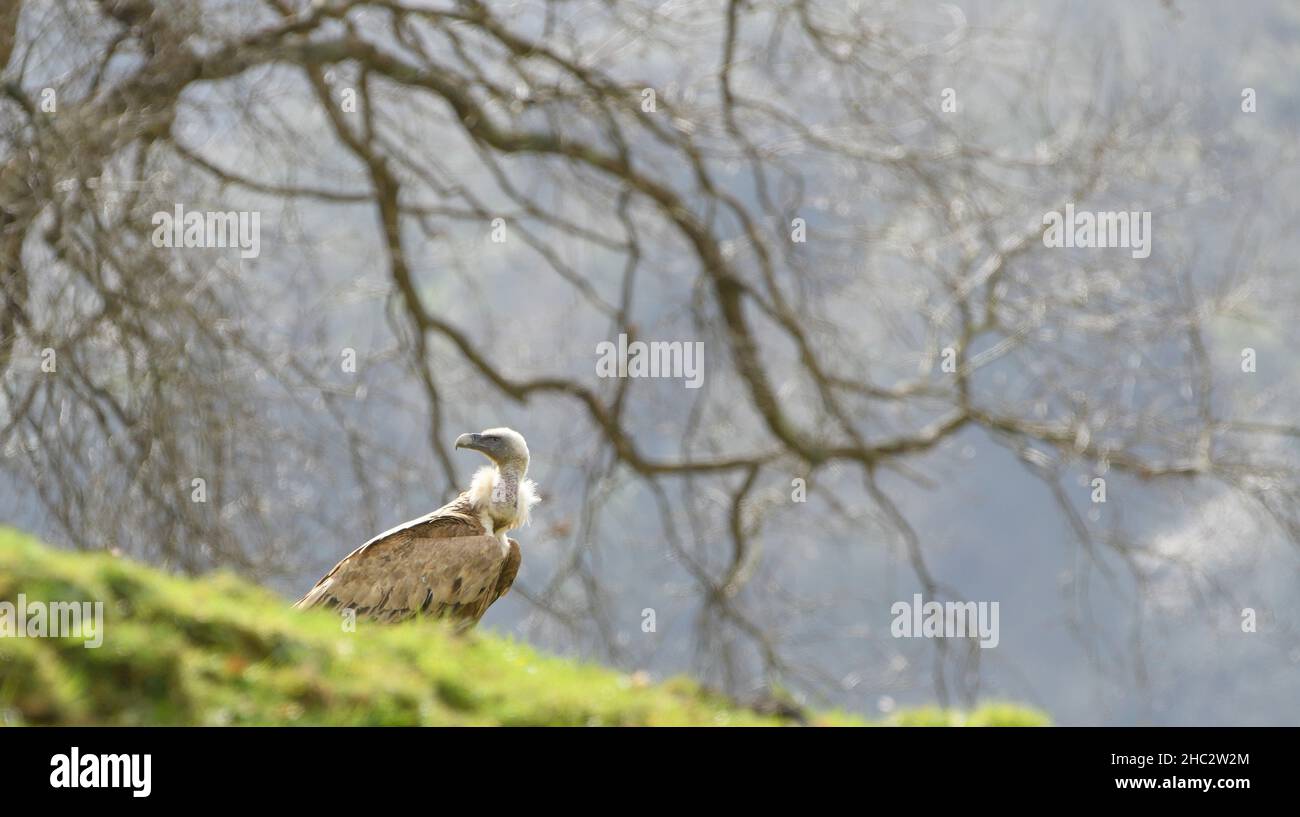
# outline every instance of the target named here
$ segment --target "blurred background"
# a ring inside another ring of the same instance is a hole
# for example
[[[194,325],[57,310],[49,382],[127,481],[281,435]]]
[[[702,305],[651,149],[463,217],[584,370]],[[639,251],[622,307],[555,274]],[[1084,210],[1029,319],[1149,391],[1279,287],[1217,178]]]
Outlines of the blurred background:
[[[915,704],[1011,699],[1039,706],[1062,724],[1295,724],[1300,722],[1300,536],[1297,389],[1300,7],[1291,2],[585,2],[417,2],[413,0],[9,0],[0,18],[0,520],[72,549],[113,550],[183,574],[230,568],[296,598],[344,554],[379,531],[435,508],[466,487],[478,460],[451,449],[457,434],[505,424],[526,435],[543,501],[523,532],[520,579],[481,623],[549,650],[661,676],[684,671],[741,697],[772,692],[872,716]],[[1000,603],[1000,644],[890,637],[891,605],[913,597]],[[1078,210],[1151,212],[1152,252],[1044,247],[1043,216],[1070,203]],[[704,343],[704,381],[598,377],[596,345],[618,338]],[[260,250],[156,247],[154,217],[183,210],[260,214]]]

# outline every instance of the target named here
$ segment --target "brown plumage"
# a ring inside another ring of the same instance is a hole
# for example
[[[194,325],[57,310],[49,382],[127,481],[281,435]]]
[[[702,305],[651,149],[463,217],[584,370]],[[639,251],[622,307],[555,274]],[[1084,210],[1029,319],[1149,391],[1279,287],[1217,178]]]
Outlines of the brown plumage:
[[[527,523],[529,507],[537,501],[531,481],[522,479],[529,459],[523,438],[509,429],[491,429],[481,434],[461,436],[456,445],[482,451],[496,464],[478,472],[470,489],[442,508],[378,535],[345,557],[294,605],[299,608],[325,607],[355,610],[356,614],[389,624],[422,615],[450,618],[465,628],[474,626],[490,606],[510,589],[522,560],[518,542],[505,536],[506,531]]]

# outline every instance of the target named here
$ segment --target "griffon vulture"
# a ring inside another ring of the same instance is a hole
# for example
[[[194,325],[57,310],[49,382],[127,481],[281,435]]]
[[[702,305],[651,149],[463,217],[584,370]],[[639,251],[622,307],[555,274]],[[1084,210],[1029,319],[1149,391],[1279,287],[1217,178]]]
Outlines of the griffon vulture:
[[[494,463],[477,471],[469,489],[441,508],[376,536],[342,559],[294,606],[298,608],[324,607],[356,610],[357,615],[388,623],[423,615],[451,618],[466,630],[476,624],[488,608],[511,588],[522,560],[519,544],[505,533],[528,523],[531,506],[538,502],[533,481],[525,478],[530,456],[523,436],[507,427],[460,435],[454,446],[482,452]]]

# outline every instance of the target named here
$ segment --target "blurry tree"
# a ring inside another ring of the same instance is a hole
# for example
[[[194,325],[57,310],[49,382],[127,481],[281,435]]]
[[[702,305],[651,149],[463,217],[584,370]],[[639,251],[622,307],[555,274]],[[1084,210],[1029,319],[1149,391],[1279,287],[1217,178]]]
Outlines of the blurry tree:
[[[19,0],[0,12],[0,372],[0,463],[30,486],[74,546],[120,548],[191,572],[225,564],[262,576],[323,564],[393,519],[386,499],[401,491],[449,491],[462,482],[448,447],[458,432],[486,424],[460,405],[517,405],[559,422],[525,427],[538,467],[582,464],[570,506],[548,507],[560,552],[549,579],[525,576],[524,593],[543,615],[619,655],[609,606],[638,577],[615,574],[600,553],[621,548],[619,528],[648,509],[698,611],[693,633],[705,674],[738,688],[757,674],[812,690],[836,680],[788,652],[791,621],[818,615],[783,584],[779,569],[797,544],[898,547],[928,599],[961,598],[934,572],[898,492],[934,487],[927,470],[953,467],[953,439],[975,432],[1009,449],[1050,488],[1079,542],[1104,573],[1168,568],[1137,534],[1093,519],[1076,475],[1132,481],[1107,502],[1140,507],[1187,485],[1223,486],[1253,505],[1294,541],[1300,536],[1296,462],[1275,444],[1297,430],[1264,408],[1242,417],[1230,396],[1238,355],[1208,337],[1210,322],[1226,314],[1267,321],[1290,294],[1268,249],[1269,215],[1237,208],[1220,225],[1235,249],[1225,262],[1201,266],[1189,211],[1205,199],[1269,181],[1265,172],[1228,181],[1211,171],[1184,102],[1131,83],[1122,48],[1093,63],[1078,43],[1036,43],[1008,28],[971,27],[953,6],[925,12],[910,4],[743,0],[714,4],[356,0]],[[175,251],[153,245],[153,215],[181,202],[189,209],[279,212],[263,242],[281,269],[236,262],[223,250]],[[706,342],[705,387],[595,377],[594,343],[618,336]],[[1154,254],[1045,248],[1043,214],[1065,207],[1154,211]],[[392,343],[351,380],[335,376],[350,302],[378,293]],[[942,696],[970,692],[977,651],[935,644],[934,683]],[[375,242],[370,266],[342,279],[328,275],[338,230]],[[383,434],[393,424],[424,427],[428,449],[411,451]],[[790,502],[791,480],[807,480],[808,503]],[[508,250],[493,250],[489,234],[500,217]],[[339,314],[313,311],[329,295]]]

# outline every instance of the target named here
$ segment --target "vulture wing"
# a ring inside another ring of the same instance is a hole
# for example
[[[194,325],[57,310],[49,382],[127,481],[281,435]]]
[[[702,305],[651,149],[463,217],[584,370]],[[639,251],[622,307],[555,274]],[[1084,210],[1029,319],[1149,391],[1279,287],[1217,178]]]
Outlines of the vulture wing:
[[[385,622],[396,622],[419,615],[448,616],[472,627],[494,601],[510,589],[521,561],[518,543],[511,539],[504,555],[499,539],[488,535],[475,517],[463,512],[469,508],[466,494],[443,508],[379,535],[345,557],[294,606],[301,608],[317,607],[354,609],[358,614]]]

